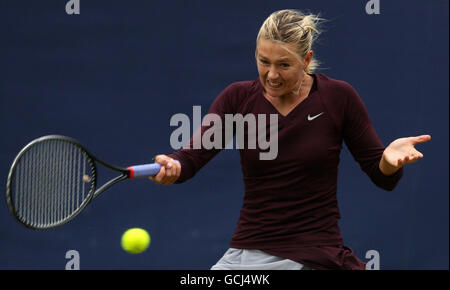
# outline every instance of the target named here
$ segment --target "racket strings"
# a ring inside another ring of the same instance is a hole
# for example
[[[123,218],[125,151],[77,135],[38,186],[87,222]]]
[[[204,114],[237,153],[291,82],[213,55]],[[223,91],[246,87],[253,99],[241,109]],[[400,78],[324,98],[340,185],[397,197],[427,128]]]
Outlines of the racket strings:
[[[16,215],[25,223],[37,227],[44,227],[61,222],[68,218],[86,203],[90,192],[94,190],[95,172],[93,163],[83,150],[69,142],[60,140],[48,140],[33,145],[23,154],[17,164],[13,178],[12,195],[12,202]]]

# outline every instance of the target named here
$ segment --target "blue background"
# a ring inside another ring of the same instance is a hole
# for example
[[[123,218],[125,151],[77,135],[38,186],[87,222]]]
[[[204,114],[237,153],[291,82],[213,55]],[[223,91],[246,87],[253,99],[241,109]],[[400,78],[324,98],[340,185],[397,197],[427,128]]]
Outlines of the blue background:
[[[0,1],[1,19],[0,66],[0,179],[5,182],[11,163],[20,149],[34,138],[48,134],[63,134],[77,139],[101,159],[118,166],[148,163],[155,154],[171,152],[169,137],[174,128],[169,125],[170,117],[179,112],[192,117],[192,106],[200,104],[204,115],[214,99],[226,86],[235,81],[256,79],[257,73],[254,57],[255,39],[260,25],[272,11],[288,8],[306,9],[327,19],[325,30],[314,47],[315,54],[322,63],[321,73],[349,82],[363,98],[379,137],[386,146],[396,138],[430,133],[432,141],[416,146],[424,155],[423,159],[406,167],[404,177],[393,192],[383,191],[370,182],[344,146],[339,171],[338,199],[342,215],[340,223],[345,243],[364,261],[367,250],[378,250],[382,269],[448,269],[449,254],[448,109],[449,91],[448,0],[381,0],[381,15],[368,15],[365,11],[366,1],[195,1],[81,1],[81,15],[66,15],[66,1]],[[34,231],[23,227],[12,218],[5,201],[0,202],[0,269],[63,269],[68,261],[64,253],[75,248],[80,254],[81,269],[209,269],[225,252],[235,228],[243,198],[243,186],[238,150],[224,150],[193,178],[184,184],[166,187],[143,180],[123,182],[102,195],[74,220],[62,227],[46,231]],[[143,227],[153,236],[150,248],[141,255],[129,255],[120,248],[120,235],[130,227]]]

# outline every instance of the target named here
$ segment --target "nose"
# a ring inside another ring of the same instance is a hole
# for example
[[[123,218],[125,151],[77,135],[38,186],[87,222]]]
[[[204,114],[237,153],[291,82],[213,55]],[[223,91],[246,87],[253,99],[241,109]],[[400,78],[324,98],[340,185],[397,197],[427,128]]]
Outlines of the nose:
[[[272,80],[277,79],[279,75],[278,71],[277,70],[274,66],[271,66],[269,69],[267,77]]]

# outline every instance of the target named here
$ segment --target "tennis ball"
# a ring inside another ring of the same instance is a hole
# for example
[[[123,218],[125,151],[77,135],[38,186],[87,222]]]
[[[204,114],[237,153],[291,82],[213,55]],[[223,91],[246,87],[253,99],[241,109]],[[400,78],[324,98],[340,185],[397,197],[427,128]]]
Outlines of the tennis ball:
[[[131,228],[124,232],[121,239],[121,245],[124,250],[129,253],[136,254],[141,253],[147,249],[151,241],[150,236],[146,230],[139,228]]]

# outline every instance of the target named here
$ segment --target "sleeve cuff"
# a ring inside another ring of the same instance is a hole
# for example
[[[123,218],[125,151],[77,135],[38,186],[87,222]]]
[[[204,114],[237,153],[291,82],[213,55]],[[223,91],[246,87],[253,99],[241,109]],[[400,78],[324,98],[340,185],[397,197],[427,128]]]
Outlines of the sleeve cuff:
[[[391,175],[384,175],[379,168],[378,164],[377,164],[373,178],[374,183],[380,187],[386,190],[391,191],[396,187],[400,179],[402,178],[403,174],[403,167],[401,167],[398,171]]]

